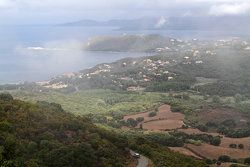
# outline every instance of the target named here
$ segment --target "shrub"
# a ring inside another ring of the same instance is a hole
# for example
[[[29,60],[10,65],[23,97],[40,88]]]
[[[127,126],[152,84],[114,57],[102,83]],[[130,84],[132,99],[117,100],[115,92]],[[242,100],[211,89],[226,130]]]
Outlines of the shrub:
[[[234,97],[235,98],[235,102],[238,103],[242,101],[244,99],[242,95],[237,93]]]
[[[217,127],[218,125],[216,123],[212,122],[207,122],[206,125],[208,127]]]
[[[153,117],[157,115],[157,113],[155,112],[150,112],[148,116],[151,117]]]
[[[221,140],[219,136],[217,136],[213,137],[210,141],[210,144],[215,146],[219,146],[221,142]]]
[[[140,117],[136,118],[137,123],[138,122],[140,122],[144,121],[144,117]]]
[[[230,162],[231,160],[231,158],[230,157],[226,155],[223,155],[219,157],[218,160],[222,162]]]
[[[244,147],[244,145],[243,144],[239,144],[238,147],[239,149],[243,149]]]
[[[12,129],[11,123],[10,123],[6,121],[2,121],[1,123],[0,121],[0,131],[10,132]]]
[[[132,118],[128,118],[127,121],[128,125],[134,127],[136,127],[138,123],[137,121]]]
[[[230,144],[229,147],[232,148],[237,148],[237,145],[235,144]]]
[[[215,103],[220,103],[220,97],[218,96],[213,96],[212,98],[212,102]]]
[[[27,167],[39,167],[37,160],[33,159],[30,160],[25,163]]]
[[[214,162],[210,159],[206,159],[205,163],[206,161],[206,164],[212,165],[213,163]]]
[[[204,125],[197,125],[197,129],[198,129],[203,132],[207,132],[208,130],[208,128]]]
[[[246,164],[250,164],[250,157],[249,157],[245,159],[244,162]]]
[[[188,139],[187,142],[191,144],[193,144],[197,146],[200,146],[202,143],[202,141],[198,140]]]
[[[12,101],[13,99],[12,95],[8,93],[4,93],[0,94],[0,100],[5,101]]]

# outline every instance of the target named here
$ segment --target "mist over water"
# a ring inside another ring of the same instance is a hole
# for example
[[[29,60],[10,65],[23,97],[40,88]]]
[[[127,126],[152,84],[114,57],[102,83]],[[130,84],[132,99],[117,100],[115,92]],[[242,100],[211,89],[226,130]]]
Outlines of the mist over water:
[[[89,52],[83,51],[84,42],[89,38],[94,36],[107,35],[138,34],[159,34],[175,38],[188,39],[196,38],[207,39],[234,37],[249,37],[250,35],[242,34],[239,32],[227,32],[193,31],[178,30],[172,31],[161,30],[145,31],[119,31],[112,27],[68,27],[46,26],[6,26],[0,28],[0,83],[14,83],[22,81],[36,81],[47,80],[52,77],[59,74],[76,71],[91,67],[100,63],[111,62],[126,57],[134,57],[145,56],[145,53],[119,53]]]

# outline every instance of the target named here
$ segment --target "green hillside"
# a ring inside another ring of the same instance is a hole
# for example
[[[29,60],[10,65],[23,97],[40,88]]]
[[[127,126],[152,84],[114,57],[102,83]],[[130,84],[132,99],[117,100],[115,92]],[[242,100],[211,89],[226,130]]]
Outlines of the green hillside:
[[[107,51],[122,52],[126,52],[130,51],[137,52],[143,51],[144,52],[150,52],[155,51],[156,48],[166,47],[168,46],[172,46],[170,39],[170,38],[165,37],[158,35],[126,35],[122,36],[110,36],[98,37],[90,39],[85,47],[86,50],[93,51]]]
[[[36,104],[28,103],[17,100],[13,100],[11,96],[5,94],[0,96],[0,167],[20,167],[24,166],[31,167],[39,166],[58,167],[66,166],[70,167],[95,166],[126,166],[129,162],[129,154],[124,149],[127,144],[125,140],[119,138],[113,134],[112,137],[108,136],[84,117],[77,117],[71,114],[64,112],[60,105],[54,103],[40,102]]]
[[[139,151],[152,159],[156,167],[168,166],[183,167],[193,165],[198,166],[204,166],[203,162],[172,152],[163,146],[154,144],[149,141],[138,138],[130,138],[128,134],[122,135],[114,131],[94,126],[89,120],[84,117],[75,116],[69,113],[64,112],[60,104],[53,103],[49,103],[42,101],[35,103],[29,103],[13,99],[11,95],[7,94],[0,94],[0,101],[0,167],[60,167],[64,166],[71,167],[116,167],[129,166],[131,159],[128,148],[132,148]]]

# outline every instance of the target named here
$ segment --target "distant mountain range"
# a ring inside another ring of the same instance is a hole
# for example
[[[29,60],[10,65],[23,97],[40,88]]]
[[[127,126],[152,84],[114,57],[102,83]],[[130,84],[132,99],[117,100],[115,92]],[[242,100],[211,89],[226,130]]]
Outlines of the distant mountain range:
[[[122,20],[122,19],[103,21],[87,20],[83,20],[62,24],[59,26],[113,26],[119,29],[128,30],[155,30],[159,29],[161,30],[165,29],[170,30],[208,30],[218,31],[241,30],[249,30],[250,28],[249,17],[232,16],[214,17],[165,17],[161,16],[163,17],[147,18],[132,19]]]

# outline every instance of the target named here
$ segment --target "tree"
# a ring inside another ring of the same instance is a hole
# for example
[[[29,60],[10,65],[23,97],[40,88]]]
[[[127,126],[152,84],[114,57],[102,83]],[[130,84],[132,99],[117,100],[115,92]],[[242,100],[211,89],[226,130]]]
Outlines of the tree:
[[[210,159],[206,159],[205,163],[206,161],[206,164],[212,165],[213,163],[214,162]]]
[[[219,146],[221,142],[221,140],[219,136],[215,136],[217,137],[213,137],[210,141],[210,144],[217,146]]]
[[[227,119],[225,120],[224,120],[221,124],[225,126],[230,128],[234,128],[236,125],[235,121],[232,119]]]
[[[134,127],[136,127],[138,123],[137,121],[132,118],[128,118],[127,121],[128,125]]]
[[[7,101],[12,101],[13,99],[12,95],[8,93],[4,93],[0,94],[0,100]]]
[[[203,132],[207,132],[208,130],[208,128],[204,125],[200,124],[199,126],[198,124],[196,128]]]
[[[39,167],[38,162],[37,164],[37,160],[33,159],[29,160],[29,161],[25,163],[27,167]]]
[[[243,100],[243,96],[241,94],[237,93],[234,97],[235,98],[235,102],[238,103],[239,103]]]
[[[215,103],[220,103],[220,97],[218,96],[213,96],[212,98],[212,102]]]
[[[30,153],[34,153],[36,151],[37,147],[37,143],[32,141],[28,143],[27,149]]]

